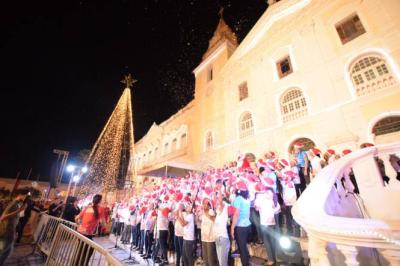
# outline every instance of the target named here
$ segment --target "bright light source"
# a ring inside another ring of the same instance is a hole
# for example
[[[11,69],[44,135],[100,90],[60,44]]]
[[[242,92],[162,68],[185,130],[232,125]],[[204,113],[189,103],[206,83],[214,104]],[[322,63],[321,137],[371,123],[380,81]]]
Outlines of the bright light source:
[[[73,172],[75,170],[75,166],[73,165],[68,165],[67,168],[68,173],[69,172]]]
[[[79,183],[80,177],[79,175],[75,175],[73,178],[73,182],[77,183],[78,181]]]
[[[86,166],[84,166],[81,170],[82,173],[86,173],[88,171],[88,167]]]
[[[286,236],[282,236],[281,238],[280,236],[279,243],[282,248],[288,250],[286,249],[290,249],[291,245],[291,240]]]

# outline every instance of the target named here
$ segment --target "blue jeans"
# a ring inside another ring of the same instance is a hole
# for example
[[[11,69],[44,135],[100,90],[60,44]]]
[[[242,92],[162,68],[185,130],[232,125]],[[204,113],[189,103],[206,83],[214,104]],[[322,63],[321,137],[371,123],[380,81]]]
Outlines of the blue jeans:
[[[183,236],[176,236],[175,234],[174,239],[174,243],[176,254],[176,259],[175,264],[176,266],[180,266],[181,262],[182,255],[183,243]]]
[[[228,266],[228,262],[230,246],[230,242],[229,238],[221,237],[217,237],[215,241],[216,247],[217,257],[219,262],[219,266]]]
[[[248,239],[250,234],[251,234],[251,226],[244,227],[238,226],[237,227],[236,225],[234,235],[235,233],[235,239],[237,243],[240,255],[240,259],[242,264],[242,266],[249,266],[249,259],[250,257],[249,252],[247,246]]]
[[[277,244],[275,225],[271,225],[267,226],[265,225],[261,225],[261,230],[263,238],[264,245],[266,249],[268,260],[269,261],[275,262],[276,260],[276,242]]]

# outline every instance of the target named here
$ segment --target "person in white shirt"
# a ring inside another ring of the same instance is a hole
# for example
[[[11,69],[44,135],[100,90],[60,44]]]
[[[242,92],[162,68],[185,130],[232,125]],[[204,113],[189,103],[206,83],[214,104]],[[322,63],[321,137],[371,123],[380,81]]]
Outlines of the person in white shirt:
[[[322,164],[323,160],[320,157],[321,152],[320,150],[316,148],[312,148],[309,152],[309,155],[311,159],[310,161],[312,170],[311,175],[311,179],[315,178],[316,175],[320,172],[322,168]]]
[[[167,253],[168,251],[167,247],[168,235],[168,228],[169,220],[168,222],[169,209],[166,204],[161,204],[158,209],[157,214],[157,221],[158,239],[158,243],[161,250],[162,254],[161,260],[165,263],[169,262],[168,261]]]
[[[174,234],[175,234],[174,238],[174,242],[176,253],[176,257],[175,262],[176,266],[180,266],[181,264],[182,253],[183,245],[183,228],[182,224],[178,221],[178,214],[184,210],[184,206],[183,203],[178,203],[174,212]]]
[[[192,212],[192,208],[191,203],[187,203],[186,205],[185,212],[179,212],[178,215],[178,220],[181,224],[183,227],[183,244],[182,255],[183,265],[188,266],[194,266],[194,259],[193,254],[195,247],[194,221],[194,215]]]
[[[201,232],[202,255],[205,266],[213,266],[218,265],[216,250],[214,234],[213,233],[213,229],[215,217],[215,214],[212,208],[210,199],[204,197],[202,205]]]
[[[229,217],[228,216],[228,204],[223,201],[223,194],[219,193],[217,196],[217,200],[216,215],[214,222],[213,230],[215,241],[217,256],[219,262],[219,266],[228,266],[228,259],[230,247],[230,242],[228,234],[227,226]]]
[[[276,261],[276,250],[275,227],[275,214],[280,208],[278,203],[274,202],[273,197],[273,192],[271,189],[267,188],[264,193],[257,194],[255,203],[255,207],[259,210],[260,214],[260,219],[261,229],[263,236],[264,244],[267,252],[268,260],[267,265],[273,265]]]

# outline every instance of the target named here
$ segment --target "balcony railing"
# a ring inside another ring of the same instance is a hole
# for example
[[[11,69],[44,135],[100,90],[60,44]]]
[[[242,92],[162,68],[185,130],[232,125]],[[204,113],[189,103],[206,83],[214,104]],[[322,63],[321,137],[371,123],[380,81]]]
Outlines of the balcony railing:
[[[400,143],[388,145],[372,147],[354,152],[325,167],[310,184],[293,207],[292,213],[296,221],[306,230],[308,237],[308,253],[312,265],[400,265],[400,182],[395,178],[398,174],[395,169],[393,155],[400,153]],[[359,189],[359,194],[354,193],[353,176]],[[389,179],[388,183],[384,182],[384,177]]]

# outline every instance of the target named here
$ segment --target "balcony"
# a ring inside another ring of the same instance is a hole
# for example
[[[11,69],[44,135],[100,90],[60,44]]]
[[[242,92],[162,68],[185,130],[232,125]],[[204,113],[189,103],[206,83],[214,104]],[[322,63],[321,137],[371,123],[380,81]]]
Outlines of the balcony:
[[[400,182],[396,179],[397,173],[395,169],[392,155],[400,152],[400,143],[366,148],[350,154],[324,168],[316,178],[310,184],[295,204],[292,210],[293,217],[307,231],[308,241],[308,255],[311,261],[311,265],[400,265]],[[360,194],[353,193],[354,187],[350,179],[354,175]],[[383,181],[383,171],[389,179],[388,184]]]

